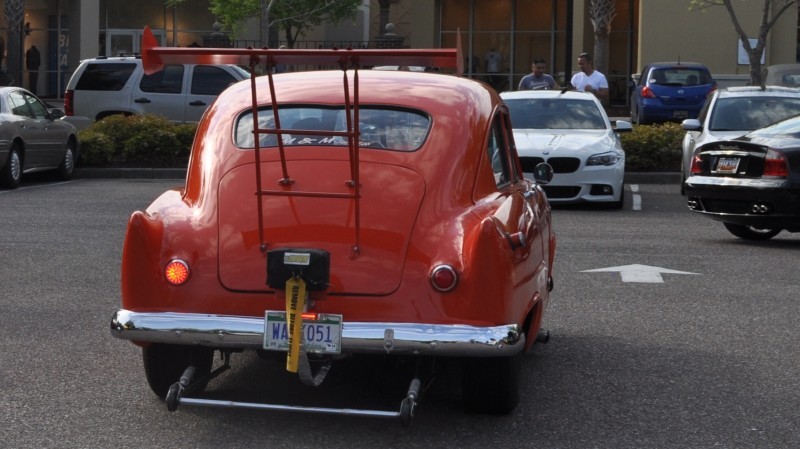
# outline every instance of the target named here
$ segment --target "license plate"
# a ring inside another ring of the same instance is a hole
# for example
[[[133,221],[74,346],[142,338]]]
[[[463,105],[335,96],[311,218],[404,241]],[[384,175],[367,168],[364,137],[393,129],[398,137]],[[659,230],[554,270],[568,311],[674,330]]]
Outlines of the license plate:
[[[674,111],[673,113],[673,117],[677,119],[683,119],[688,118],[688,111]]]
[[[718,160],[716,170],[713,171],[713,173],[724,174],[734,174],[737,172],[739,163],[740,163],[740,158],[736,157],[720,157]]]
[[[316,319],[303,319],[302,343],[304,350],[308,353],[337,354],[341,352],[342,315],[330,314],[319,314]],[[286,312],[280,311],[265,311],[264,350],[288,351],[289,347],[288,334],[289,330],[286,321]]]

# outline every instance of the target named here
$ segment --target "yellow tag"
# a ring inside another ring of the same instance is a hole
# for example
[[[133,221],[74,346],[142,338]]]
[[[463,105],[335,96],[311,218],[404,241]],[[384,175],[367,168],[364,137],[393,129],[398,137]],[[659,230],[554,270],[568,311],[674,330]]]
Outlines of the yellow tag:
[[[302,313],[305,307],[306,284],[303,279],[298,277],[288,279],[285,285],[286,297],[286,311],[289,347],[286,366],[287,371],[296,373],[298,370],[298,364],[303,325],[302,322]]]

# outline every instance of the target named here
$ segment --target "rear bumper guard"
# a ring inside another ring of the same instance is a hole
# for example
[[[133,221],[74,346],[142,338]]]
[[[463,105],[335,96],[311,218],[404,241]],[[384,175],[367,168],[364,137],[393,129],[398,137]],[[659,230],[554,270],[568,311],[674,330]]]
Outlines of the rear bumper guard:
[[[406,323],[367,322],[343,322],[341,347],[343,353],[358,353],[488,357],[507,357],[521,352],[525,344],[525,336],[516,324],[485,327],[465,325],[449,325]],[[218,348],[263,349],[265,323],[264,318],[221,315],[163,312],[136,312],[122,309],[117,311],[112,318],[110,328],[114,337],[131,341],[189,345],[201,345]]]

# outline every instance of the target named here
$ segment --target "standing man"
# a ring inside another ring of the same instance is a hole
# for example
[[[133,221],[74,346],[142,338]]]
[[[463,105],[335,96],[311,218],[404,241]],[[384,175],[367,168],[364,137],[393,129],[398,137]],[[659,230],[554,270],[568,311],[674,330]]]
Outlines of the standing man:
[[[26,52],[26,69],[28,70],[29,82],[29,90],[35,95],[37,94],[38,78],[38,72],[41,64],[40,53],[34,44]]]
[[[502,78],[499,74],[501,70],[503,55],[496,48],[492,47],[490,52],[485,55],[486,72],[488,73],[488,78],[489,84],[496,89],[500,90]]]
[[[559,85],[551,75],[545,73],[546,67],[546,61],[542,58],[535,58],[531,66],[532,73],[523,77],[518,86],[518,90],[554,90],[561,89]]]
[[[581,71],[572,76],[571,84],[575,90],[592,93],[603,103],[607,102],[609,95],[609,88],[607,80],[604,75],[593,68],[593,60],[591,54],[587,53],[580,53],[578,60],[578,65]]]

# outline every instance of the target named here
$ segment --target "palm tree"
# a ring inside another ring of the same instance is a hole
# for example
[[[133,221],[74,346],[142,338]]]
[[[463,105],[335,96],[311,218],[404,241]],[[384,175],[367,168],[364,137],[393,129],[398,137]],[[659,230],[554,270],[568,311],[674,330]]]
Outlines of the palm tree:
[[[608,75],[609,36],[611,31],[611,24],[616,15],[616,7],[615,0],[591,0],[589,7],[589,14],[594,30],[594,65],[595,69],[604,74]]]

